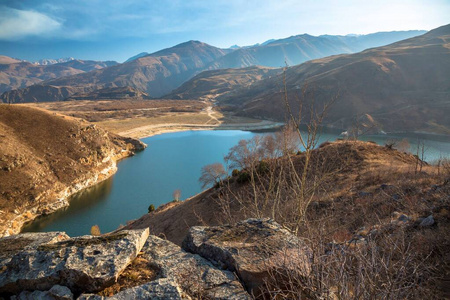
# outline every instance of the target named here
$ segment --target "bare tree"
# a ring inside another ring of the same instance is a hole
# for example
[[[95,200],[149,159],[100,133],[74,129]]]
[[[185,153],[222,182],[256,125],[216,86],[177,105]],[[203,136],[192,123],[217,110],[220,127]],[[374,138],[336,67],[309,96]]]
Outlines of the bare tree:
[[[295,115],[288,97],[286,78],[286,67],[283,73],[284,102],[286,106],[289,119],[296,131],[303,151],[304,159],[302,170],[298,171],[294,164],[291,156],[287,156],[292,172],[292,182],[295,187],[292,191],[295,193],[296,199],[297,220],[294,230],[297,232],[301,223],[305,221],[306,211],[313,199],[319,186],[321,179],[316,176],[313,178],[307,178],[311,168],[311,155],[312,151],[318,144],[319,131],[320,127],[329,108],[334,102],[335,98],[331,99],[328,103],[324,103],[321,109],[316,109],[314,101],[314,95],[308,97],[307,90],[308,86],[303,86],[301,98],[297,100],[299,108]],[[300,127],[305,120],[305,112],[307,118],[306,131],[302,132]],[[305,111],[304,106],[307,98],[309,98],[309,106]]]
[[[219,183],[226,174],[226,172],[222,164],[220,163],[213,163],[202,167],[201,172],[201,176],[198,181],[202,184],[202,188],[204,188],[211,185]]]
[[[173,195],[174,202],[175,201],[179,201],[181,196],[181,191],[180,189],[176,189],[176,191],[175,189],[172,195]]]

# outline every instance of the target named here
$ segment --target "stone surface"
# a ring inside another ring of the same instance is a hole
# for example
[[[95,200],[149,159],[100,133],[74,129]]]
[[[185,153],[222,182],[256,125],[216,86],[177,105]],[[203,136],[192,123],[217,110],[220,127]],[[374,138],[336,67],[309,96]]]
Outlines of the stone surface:
[[[185,295],[175,281],[172,279],[163,278],[138,286],[122,291],[110,297],[104,297],[96,295],[90,294],[84,294],[80,296],[77,300],[102,300],[106,299],[115,300],[127,300],[132,299],[149,300],[164,299],[171,300],[186,299],[190,299],[189,295]]]
[[[271,219],[248,219],[233,226],[197,227],[192,227],[183,243],[183,248],[192,253],[196,253],[217,265],[232,271],[236,271],[250,293],[257,294],[260,287],[262,287],[271,270],[284,269],[294,270],[305,277],[310,271],[311,251],[303,241]]]
[[[66,286],[55,285],[48,291],[35,291],[31,292],[29,291],[25,291],[21,292],[18,296],[12,296],[11,299],[14,300],[70,300],[74,298],[72,293],[69,288],[65,287]]]
[[[25,290],[47,290],[56,284],[64,285],[70,288],[72,292],[93,292],[101,290],[113,283],[130,262],[134,259],[142,248],[149,234],[148,229],[123,231],[98,237],[84,236],[65,240],[55,243],[42,244],[34,248],[27,248],[13,255],[0,271],[0,293],[12,293],[17,294]]]
[[[419,225],[421,227],[427,227],[432,226],[435,222],[433,216],[434,215],[432,215],[428,216],[429,217],[423,219]]]
[[[147,242],[143,248],[141,255],[148,260],[160,270],[160,276],[165,278],[172,279],[188,294],[195,298],[224,299],[251,299],[248,294],[232,272],[221,270],[212,265],[208,260],[199,256],[187,252],[183,250],[178,246],[169,241],[161,239],[155,236],[149,236]]]
[[[5,266],[11,259],[15,255],[26,249],[36,249],[39,245],[58,242],[69,239],[71,238],[64,232],[46,232],[44,233],[25,233],[6,237],[0,239],[0,275],[2,270],[3,270]]]

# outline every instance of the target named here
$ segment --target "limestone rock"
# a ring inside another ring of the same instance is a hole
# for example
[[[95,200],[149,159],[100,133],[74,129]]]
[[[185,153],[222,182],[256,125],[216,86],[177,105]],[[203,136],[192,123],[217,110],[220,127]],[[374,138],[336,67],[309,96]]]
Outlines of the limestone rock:
[[[25,291],[21,292],[18,296],[12,296],[11,299],[14,300],[70,300],[74,298],[72,293],[69,288],[65,287],[66,286],[55,285],[48,291],[35,291],[31,292],[29,291]]]
[[[159,269],[162,277],[174,280],[180,287],[190,295],[196,298],[221,299],[251,299],[248,294],[232,272],[221,270],[212,265],[209,261],[197,255],[189,253],[183,250],[178,246],[169,241],[161,239],[155,236],[149,236],[145,245],[142,250],[141,255],[147,259]]]
[[[44,233],[25,233],[6,237],[0,239],[0,275],[2,270],[3,270],[6,264],[10,261],[13,256],[26,249],[34,249],[43,244],[53,243],[69,239],[71,238],[65,233],[63,232],[48,232]]]
[[[183,248],[190,252],[195,253],[231,271],[236,271],[250,293],[257,294],[260,287],[262,287],[271,270],[293,270],[304,277],[310,273],[311,251],[303,241],[271,219],[248,219],[233,226],[197,227],[192,227],[183,243]]]
[[[4,266],[0,273],[0,293],[11,293],[16,294],[24,290],[47,290],[56,284],[64,285],[70,288],[72,292],[93,292],[101,290],[114,282],[119,275],[136,256],[142,248],[149,234],[148,229],[143,230],[135,230],[123,231],[112,234],[97,237],[85,236],[69,239],[54,243],[41,244],[35,248],[27,248],[13,256]]]
[[[96,295],[88,294],[80,296],[77,300],[102,300],[106,299],[113,300],[121,300],[136,299],[145,300],[168,299],[166,300],[190,299],[190,297],[184,294],[180,288],[174,280],[170,279],[162,278],[139,286],[124,290],[110,297],[104,297]]]

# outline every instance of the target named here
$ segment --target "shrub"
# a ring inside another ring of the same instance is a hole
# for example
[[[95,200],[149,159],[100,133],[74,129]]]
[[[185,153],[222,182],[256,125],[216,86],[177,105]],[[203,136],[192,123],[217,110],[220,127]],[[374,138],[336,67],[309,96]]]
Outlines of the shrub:
[[[269,163],[268,163],[264,161],[260,161],[257,167],[257,172],[260,174],[267,174],[265,173],[269,172]]]
[[[153,204],[150,204],[149,208],[148,206],[148,213],[150,213],[154,211],[155,211],[155,206]]]
[[[90,232],[92,236],[100,236],[101,234],[101,233],[100,229],[98,225],[94,225],[93,227],[92,225]]]
[[[249,173],[245,171],[241,171],[239,174],[238,179],[237,177],[237,182],[240,183],[244,183],[249,181],[250,179],[250,175]]]

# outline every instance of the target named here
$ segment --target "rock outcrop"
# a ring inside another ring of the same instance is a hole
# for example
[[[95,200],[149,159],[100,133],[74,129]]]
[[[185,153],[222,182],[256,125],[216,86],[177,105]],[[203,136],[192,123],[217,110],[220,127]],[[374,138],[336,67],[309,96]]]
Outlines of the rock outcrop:
[[[56,284],[67,286],[74,292],[95,292],[103,289],[115,282],[119,275],[138,254],[142,248],[149,234],[148,229],[142,230],[126,231],[98,237],[84,236],[56,242],[44,243],[36,247],[24,247],[22,251],[17,251],[4,266],[0,275],[0,293],[11,293],[16,294],[25,290],[47,290]],[[23,236],[17,235],[18,240],[25,240]]]
[[[162,277],[174,280],[186,293],[196,298],[221,299],[249,299],[249,295],[245,291],[242,285],[232,272],[219,269],[212,265],[211,262],[201,256],[189,253],[183,250],[178,246],[169,241],[153,236],[149,236],[146,244],[142,250],[142,256],[146,258],[159,269]]]
[[[159,299],[182,300],[180,299],[188,300],[192,298],[185,294],[183,292],[176,282],[172,279],[163,278],[138,286],[122,291],[110,297],[103,297],[98,295],[92,294],[84,294],[80,296],[77,300],[118,300],[139,299],[144,300]]]
[[[32,292],[28,291],[23,291],[17,296],[12,296],[11,299],[14,300],[70,300],[74,298],[74,296],[70,289],[64,286],[56,285],[47,291],[39,291],[37,290]]]
[[[25,233],[11,236],[0,239],[0,270],[3,270],[13,257],[24,250],[35,249],[42,244],[46,244],[58,242],[70,239],[68,235],[63,232],[47,232],[43,233]]]
[[[271,219],[249,219],[233,225],[206,227],[192,227],[183,243],[184,249],[208,259],[216,265],[237,273],[240,278],[250,293],[257,295],[267,279],[277,273],[277,269],[293,268],[306,277],[310,271],[311,251],[303,241]]]
[[[75,299],[124,299],[226,299],[247,300],[260,295],[260,290],[271,272],[291,267],[306,277],[310,271],[310,250],[303,241],[270,219],[249,219],[233,225],[210,227],[193,227],[184,242],[185,249],[171,242],[149,234],[149,229],[133,230],[124,230],[100,236],[84,236],[72,238],[61,232],[41,233],[27,233],[0,239],[0,295],[12,296],[16,299]],[[154,273],[150,276],[145,276],[149,271]]]

